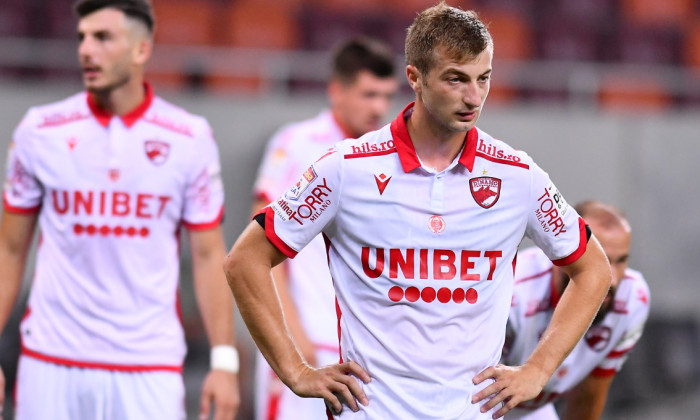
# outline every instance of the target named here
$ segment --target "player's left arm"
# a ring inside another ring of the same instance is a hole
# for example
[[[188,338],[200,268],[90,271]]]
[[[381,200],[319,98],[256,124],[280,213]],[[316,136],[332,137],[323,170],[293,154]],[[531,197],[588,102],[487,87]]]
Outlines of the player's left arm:
[[[605,406],[608,392],[615,375],[598,376],[591,374],[574,388],[567,394],[563,420],[598,420],[602,414]]]
[[[214,420],[234,420],[240,403],[237,373],[238,357],[234,345],[234,303],[221,267],[226,252],[221,225],[212,229],[200,230],[190,230],[189,237],[192,256],[195,292],[202,319],[212,350],[212,368],[204,380],[200,405],[200,417],[209,418],[212,402],[216,410]]]
[[[488,368],[474,377],[474,383],[478,384],[490,378],[496,381],[472,397],[473,404],[487,399],[482,408],[483,413],[499,404],[505,403],[496,413],[494,418],[500,418],[520,403],[535,398],[546,384],[556,369],[576,345],[590,325],[611,284],[612,276],[608,261],[598,241],[592,235],[582,256],[575,261],[562,267],[571,279],[554,312],[551,322],[543,334],[538,345],[532,354],[522,366],[514,367],[500,365]]]

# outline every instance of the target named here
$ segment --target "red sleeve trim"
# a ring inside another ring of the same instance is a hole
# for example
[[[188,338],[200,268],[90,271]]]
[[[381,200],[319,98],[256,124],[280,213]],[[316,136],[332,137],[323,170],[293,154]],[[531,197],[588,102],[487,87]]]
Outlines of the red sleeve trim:
[[[78,361],[59,357],[52,356],[31,350],[22,345],[21,350],[22,355],[30,357],[47,362],[65,366],[73,367],[108,370],[111,371],[132,372],[168,371],[182,373],[182,365],[178,366],[164,365],[123,365],[93,362]]]
[[[619,358],[625,355],[633,349],[633,347],[631,347],[626,349],[620,350],[614,350],[610,352],[607,356],[607,358]]]
[[[270,207],[266,207],[263,209],[265,212],[265,230],[266,236],[271,243],[282,253],[289,258],[293,258],[299,253],[290,247],[280,238],[277,235],[274,228],[274,210]]]
[[[199,231],[212,229],[217,227],[221,225],[223,219],[224,213],[224,208],[225,207],[221,206],[219,213],[213,221],[205,223],[190,223],[183,220],[183,224],[188,230],[195,231]]]
[[[611,369],[595,368],[591,373],[592,376],[601,377],[608,377],[616,375],[617,371],[615,369]]]
[[[578,248],[571,254],[567,257],[560,259],[552,261],[555,265],[559,266],[563,266],[568,265],[576,261],[585,253],[588,241],[586,230],[586,225],[583,219],[579,217],[579,223],[580,239]]]
[[[41,208],[41,204],[33,207],[26,208],[13,206],[7,200],[5,194],[3,194],[3,206],[5,210],[11,213],[29,215],[37,214]]]

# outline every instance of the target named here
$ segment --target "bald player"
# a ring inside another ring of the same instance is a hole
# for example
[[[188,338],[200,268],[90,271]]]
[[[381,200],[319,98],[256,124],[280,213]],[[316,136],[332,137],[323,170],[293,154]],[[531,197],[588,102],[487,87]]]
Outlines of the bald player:
[[[601,244],[612,268],[613,278],[611,287],[592,325],[585,335],[551,378],[537,398],[520,404],[508,415],[509,419],[543,420],[558,419],[553,402],[561,399],[565,400],[564,419],[598,419],[603,411],[609,389],[615,375],[622,367],[631,351],[641,336],[649,311],[649,289],[641,273],[627,267],[630,249],[631,231],[628,221],[617,208],[595,201],[585,201],[575,206],[576,210],[585,220]],[[505,364],[518,364],[524,362],[534,349],[548,324],[561,295],[569,283],[569,277],[559,268],[553,265],[539,249],[531,248],[518,255],[513,302],[509,319],[504,360]]]

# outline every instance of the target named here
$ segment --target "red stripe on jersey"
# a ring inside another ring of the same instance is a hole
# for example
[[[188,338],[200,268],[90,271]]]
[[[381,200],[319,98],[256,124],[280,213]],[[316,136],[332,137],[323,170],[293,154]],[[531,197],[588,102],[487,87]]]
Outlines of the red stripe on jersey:
[[[224,208],[222,205],[216,218],[210,222],[202,223],[190,223],[183,220],[183,224],[188,230],[195,231],[199,231],[212,229],[221,225],[223,219],[224,213]]]
[[[374,152],[359,153],[355,154],[344,155],[344,158],[347,159],[361,158],[368,157],[376,156],[385,155],[397,152],[397,150],[395,147],[387,150],[378,151]]]
[[[595,368],[591,373],[592,376],[601,377],[608,377],[613,376],[618,372],[614,369],[609,369]]]
[[[552,268],[550,268],[546,270],[541,272],[521,279],[516,279],[515,284],[523,283],[524,282],[535,279],[552,272]]]
[[[269,206],[262,209],[260,213],[265,212],[265,231],[267,239],[282,253],[289,258],[294,258],[298,252],[294,250],[290,247],[281,239],[277,235],[274,228],[274,210]]]
[[[500,159],[478,151],[474,154],[477,156],[483,158],[492,162],[508,165],[519,167],[526,169],[529,169],[529,165],[522,163],[504,159]]]
[[[336,296],[335,301],[335,303],[337,318],[338,340],[339,338],[339,363],[343,363],[342,351],[341,351],[340,347],[341,329],[341,323],[340,323],[342,315],[342,312],[339,306],[338,301]]]
[[[6,198],[5,194],[3,194],[3,206],[6,211],[10,213],[28,215],[30,215],[38,213],[41,207],[41,205],[36,206],[27,208],[19,207],[14,206],[10,204]]]
[[[273,371],[270,372],[271,376],[270,381],[276,382],[280,383],[275,386],[270,387],[271,389],[268,394],[267,413],[266,420],[274,420],[278,417],[279,411],[279,404],[282,394],[284,386],[281,381]]]
[[[567,257],[560,259],[552,261],[555,265],[559,266],[563,266],[568,265],[574,262],[580,258],[585,252],[588,240],[587,239],[586,229],[586,225],[582,218],[579,217],[579,224],[580,238],[579,247],[571,254]]]
[[[610,352],[607,356],[607,358],[618,358],[623,356],[633,349],[633,347],[629,347],[629,348],[621,350],[614,350]]]
[[[30,357],[46,362],[52,363],[65,366],[83,368],[96,369],[125,372],[133,372],[170,371],[180,373],[182,372],[182,366],[158,365],[123,365],[94,362],[89,362],[73,360],[59,357],[52,356],[30,350],[21,344],[21,354]]]

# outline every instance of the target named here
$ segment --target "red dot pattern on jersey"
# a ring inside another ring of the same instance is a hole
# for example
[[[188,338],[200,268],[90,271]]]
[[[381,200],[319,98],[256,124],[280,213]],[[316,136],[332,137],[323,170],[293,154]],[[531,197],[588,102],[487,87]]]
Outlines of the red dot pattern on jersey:
[[[478,294],[476,290],[472,288],[471,288],[467,290],[466,294],[466,298],[467,302],[472,303],[472,304],[476,302],[478,298]]]
[[[92,224],[88,225],[74,224],[73,230],[76,235],[80,235],[85,234],[89,236],[101,235],[106,237],[112,234],[115,236],[119,237],[125,234],[131,237],[140,236],[144,238],[150,236],[150,230],[146,227],[137,228],[132,226],[127,227],[117,226],[113,228],[107,225],[97,226]]]
[[[431,287],[427,287],[423,289],[421,293],[421,297],[424,301],[429,303],[435,300],[436,294],[435,290]]]
[[[408,287],[410,288],[406,289],[405,295],[406,299],[410,302],[414,302],[417,301],[420,297],[420,290],[415,287]]]
[[[393,286],[389,291],[389,297],[391,301],[397,302],[404,298],[404,292],[402,288],[398,286]]]
[[[405,291],[399,286],[393,286],[388,293],[389,299],[394,302],[399,302],[404,298],[410,302],[415,302],[420,299],[427,303],[435,302],[436,297],[438,302],[445,304],[452,302],[459,304],[465,301],[471,304],[478,302],[478,292],[472,288],[465,290],[460,288],[452,290],[446,287],[441,288],[436,292],[434,288],[430,287],[426,287],[421,290],[413,286],[409,287]]]
[[[437,299],[442,303],[446,303],[450,301],[452,293],[450,289],[445,287],[438,289],[437,295]]]

